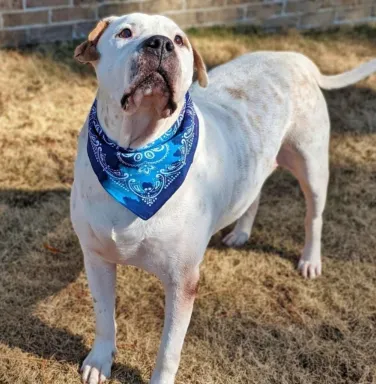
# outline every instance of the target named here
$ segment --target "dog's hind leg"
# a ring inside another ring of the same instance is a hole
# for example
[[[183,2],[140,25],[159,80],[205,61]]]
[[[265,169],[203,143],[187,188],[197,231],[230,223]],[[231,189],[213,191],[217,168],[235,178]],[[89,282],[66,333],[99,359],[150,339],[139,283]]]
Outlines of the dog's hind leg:
[[[237,221],[235,226],[233,230],[222,239],[222,242],[226,245],[230,247],[238,247],[244,245],[248,240],[250,236],[259,205],[260,197],[260,193],[255,200],[247,210]]]
[[[328,165],[328,151],[327,144],[322,143],[322,147],[318,146],[313,150],[309,146],[300,150],[288,145],[282,147],[278,156],[278,163],[283,167],[289,170],[298,180],[305,197],[306,205],[305,228],[305,243],[302,255],[299,262],[298,267],[304,277],[315,278],[321,274],[321,249],[322,215],[325,206],[329,174]]]

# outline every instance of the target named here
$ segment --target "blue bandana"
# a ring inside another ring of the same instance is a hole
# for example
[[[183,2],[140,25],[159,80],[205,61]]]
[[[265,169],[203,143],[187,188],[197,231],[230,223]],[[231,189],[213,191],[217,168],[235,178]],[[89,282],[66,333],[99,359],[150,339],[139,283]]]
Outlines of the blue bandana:
[[[185,103],[177,120],[169,130],[155,141],[141,148],[135,149],[120,147],[108,137],[101,127],[97,115],[97,101],[95,100],[89,115],[87,152],[93,169],[99,181],[105,190],[117,201],[142,219],[147,220],[159,210],[177,190],[181,186],[185,179],[193,160],[199,138],[199,122],[190,96],[187,92],[185,99]]]

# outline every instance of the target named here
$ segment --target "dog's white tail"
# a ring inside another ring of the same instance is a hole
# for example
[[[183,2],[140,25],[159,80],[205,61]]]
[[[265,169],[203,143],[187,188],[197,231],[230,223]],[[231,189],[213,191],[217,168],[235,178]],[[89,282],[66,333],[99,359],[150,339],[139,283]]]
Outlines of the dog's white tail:
[[[329,90],[332,89],[336,89],[346,87],[355,83],[367,77],[376,71],[376,59],[374,59],[368,62],[367,62],[352,70],[343,73],[338,75],[328,76],[321,74],[316,66],[314,73],[317,81],[320,87],[321,88]]]

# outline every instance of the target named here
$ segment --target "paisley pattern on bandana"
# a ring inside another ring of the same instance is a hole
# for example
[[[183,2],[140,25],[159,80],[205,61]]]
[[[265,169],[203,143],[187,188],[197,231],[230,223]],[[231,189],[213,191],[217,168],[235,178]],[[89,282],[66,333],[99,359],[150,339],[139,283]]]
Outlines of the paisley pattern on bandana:
[[[159,210],[177,190],[181,186],[185,179],[193,160],[198,141],[199,131],[199,124],[197,115],[189,93],[185,97],[185,103],[177,120],[167,132],[153,142],[141,148],[135,149],[120,147],[106,135],[99,122],[97,115],[97,103],[95,99],[89,115],[87,150],[91,165],[100,183],[107,192],[117,201],[142,219],[147,220]]]

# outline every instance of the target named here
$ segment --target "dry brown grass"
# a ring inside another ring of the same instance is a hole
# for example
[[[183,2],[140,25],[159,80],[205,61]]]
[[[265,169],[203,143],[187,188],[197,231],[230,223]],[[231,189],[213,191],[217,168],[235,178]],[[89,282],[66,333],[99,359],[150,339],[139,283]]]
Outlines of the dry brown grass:
[[[324,276],[316,281],[303,281],[294,269],[303,243],[304,203],[296,181],[285,172],[276,172],[266,184],[251,241],[240,250],[222,248],[219,234],[213,238],[202,267],[200,290],[185,344],[177,383],[223,384],[250,383],[264,384],[303,383],[376,383],[376,80],[375,76],[353,87],[326,94],[333,126],[331,149],[331,175],[323,238]],[[0,146],[1,150],[0,189],[0,383],[79,383],[78,366],[94,341],[93,312],[79,245],[70,225],[68,204],[77,134],[89,108],[95,89],[95,79],[89,70],[77,66],[69,59],[73,45],[54,45],[21,51],[0,51]],[[117,317],[119,354],[114,365],[112,382],[146,383],[153,367],[163,322],[163,290],[155,278],[133,268],[120,267],[118,277]],[[376,48],[371,39],[376,35],[375,28],[304,36],[294,33],[280,36],[234,33],[229,30],[197,31],[192,36],[210,67],[250,50],[271,49],[300,51],[313,58],[325,73],[335,73],[352,67],[376,55]]]

